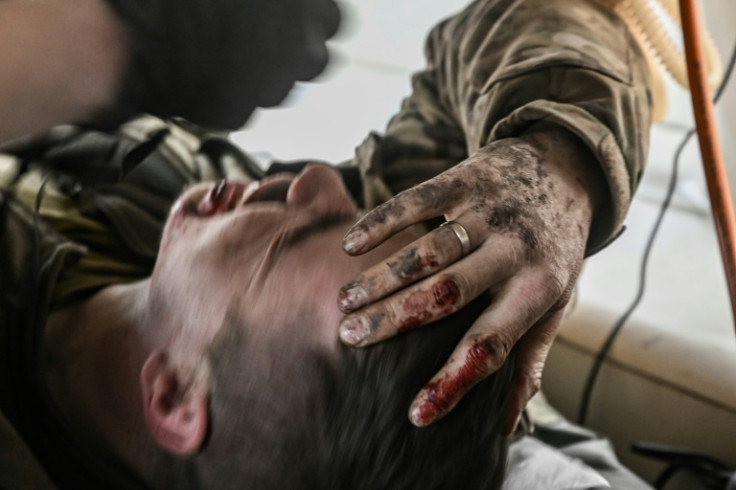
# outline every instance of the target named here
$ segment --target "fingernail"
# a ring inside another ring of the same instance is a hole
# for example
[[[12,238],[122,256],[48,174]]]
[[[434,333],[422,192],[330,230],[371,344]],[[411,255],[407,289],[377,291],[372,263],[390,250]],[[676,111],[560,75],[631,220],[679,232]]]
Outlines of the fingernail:
[[[365,318],[361,316],[346,319],[340,326],[339,336],[343,342],[349,345],[357,345],[364,341],[370,334],[370,329]]]
[[[367,293],[363,287],[356,284],[351,285],[346,285],[340,293],[338,300],[338,307],[344,312],[349,312],[358,309],[367,303]]]
[[[351,254],[359,253],[364,247],[367,241],[367,235],[362,230],[358,229],[350,232],[344,238],[342,244],[345,251]]]
[[[429,400],[420,400],[413,403],[410,409],[410,413],[409,417],[412,424],[418,427],[424,427],[435,421],[440,414],[440,409],[436,404]]]

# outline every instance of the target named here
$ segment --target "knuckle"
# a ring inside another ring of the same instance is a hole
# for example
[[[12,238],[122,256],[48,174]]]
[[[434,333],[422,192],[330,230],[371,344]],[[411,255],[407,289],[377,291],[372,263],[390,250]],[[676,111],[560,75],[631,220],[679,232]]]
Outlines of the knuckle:
[[[456,309],[464,303],[465,296],[462,284],[458,279],[458,276],[453,274],[442,275],[431,287],[430,290],[434,307],[442,309],[447,313]]]
[[[418,206],[435,208],[444,195],[444,193],[440,181],[436,180],[434,181],[427,181],[417,186],[412,189],[413,193],[412,196]]]
[[[384,306],[372,308],[362,314],[364,323],[367,325],[368,337],[375,340],[379,340],[386,337],[385,327],[387,314]]]
[[[524,289],[531,294],[524,297],[520,297],[518,305],[520,309],[519,314],[528,321],[538,318],[541,311],[546,311],[549,313],[553,313],[563,308],[569,300],[571,288],[563,280],[559,275],[551,271],[543,271],[527,278],[527,281],[531,280]]]
[[[392,327],[397,330],[400,331],[404,330],[410,327],[405,320],[405,311],[404,307],[398,305],[400,304],[396,301],[389,300],[384,303],[384,316],[382,319],[382,325]]]
[[[464,304],[475,298],[480,292],[481,288],[486,289],[477,279],[475,282],[461,272],[448,272],[442,276],[442,281],[453,284],[456,289],[457,289],[460,296],[459,300],[461,304]]]
[[[571,280],[564,286],[562,291],[554,308],[561,311],[569,303],[573,296],[575,290],[576,280]]]
[[[521,383],[526,396],[527,400],[533,396],[541,390],[542,384],[541,376],[534,372],[523,371],[525,372],[520,373],[521,378]]]
[[[437,247],[432,241],[428,242],[420,243],[416,252],[416,259],[421,267],[427,270],[433,270],[442,265],[442,247]]]
[[[400,283],[405,284],[413,281],[426,275],[437,267],[439,263],[432,249],[426,246],[419,245],[412,247],[405,251],[400,253],[395,259],[386,263],[386,267],[391,279]]]
[[[453,279],[445,276],[436,280],[432,279],[419,286],[408,289],[397,302],[389,301],[390,309],[388,313],[391,322],[401,331],[420,326],[457,311],[463,304],[463,295],[461,289]]]
[[[541,391],[542,384],[541,380],[537,379],[535,379],[530,386],[530,390],[529,397],[530,398],[536,394]]]
[[[562,276],[563,274],[556,273],[553,271],[547,271],[541,274],[540,284],[546,294],[550,297],[558,298],[565,292],[567,282]]]
[[[441,174],[412,188],[412,202],[417,206],[423,209],[440,210],[445,210],[450,208],[456,203],[467,197],[467,185],[462,179],[446,174]]]
[[[372,269],[369,276],[366,277],[363,283],[367,294],[373,299],[380,298],[393,290],[399,285],[394,274],[389,268],[387,264],[380,264]]]
[[[470,340],[466,356],[466,365],[475,371],[476,374],[485,376],[493,372],[504,363],[508,356],[511,344],[506,337],[497,333],[493,333],[476,337]]]
[[[559,322],[554,321],[552,322],[547,322],[544,328],[539,329],[536,333],[538,336],[538,342],[536,350],[537,356],[537,360],[543,365],[546,359],[550,349],[556,337],[559,324]]]
[[[374,228],[386,226],[390,228],[403,217],[407,210],[404,202],[405,198],[402,193],[383,203],[372,210],[360,221],[360,225],[363,225],[366,233],[370,233],[370,228]]]

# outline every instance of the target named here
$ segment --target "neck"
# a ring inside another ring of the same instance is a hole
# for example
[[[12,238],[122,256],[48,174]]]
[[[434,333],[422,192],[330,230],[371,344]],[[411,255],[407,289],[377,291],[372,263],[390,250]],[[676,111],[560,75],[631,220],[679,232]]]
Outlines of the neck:
[[[150,436],[143,421],[141,391],[139,385],[139,374],[150,348],[143,328],[148,280],[132,284],[108,287],[86,301],[52,314],[47,321],[44,337],[44,373],[50,395],[65,420],[79,436],[81,443],[93,450],[119,460],[144,477],[151,472],[158,451]]]

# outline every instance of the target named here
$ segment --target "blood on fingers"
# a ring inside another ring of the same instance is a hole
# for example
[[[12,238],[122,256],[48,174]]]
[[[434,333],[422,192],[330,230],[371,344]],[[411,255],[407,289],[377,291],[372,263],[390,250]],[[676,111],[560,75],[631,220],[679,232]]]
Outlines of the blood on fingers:
[[[486,342],[479,340],[469,349],[463,364],[455,374],[446,374],[442,377],[427,384],[423,390],[423,400],[412,412],[413,420],[419,425],[426,425],[434,421],[437,417],[451,409],[466,392],[485,377],[498,354],[497,349],[491,346]]]
[[[423,253],[420,252],[418,247],[413,247],[395,260],[387,264],[392,273],[403,283],[407,283],[424,276],[425,271],[436,267],[440,264],[433,252]]]
[[[433,285],[429,291],[425,290],[416,291],[409,296],[403,303],[403,312],[405,316],[400,320],[400,324],[397,330],[401,332],[412,329],[429,321],[451,313],[456,310],[461,297],[460,289],[452,279],[446,279],[434,285]]]

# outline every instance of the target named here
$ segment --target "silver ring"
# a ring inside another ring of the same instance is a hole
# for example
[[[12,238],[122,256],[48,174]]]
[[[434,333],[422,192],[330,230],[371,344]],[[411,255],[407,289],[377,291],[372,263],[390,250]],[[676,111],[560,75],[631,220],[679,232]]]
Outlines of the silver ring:
[[[468,232],[463,225],[455,221],[447,221],[440,226],[448,226],[452,230],[459,241],[461,246],[462,256],[468,255],[471,251],[471,244]]]

